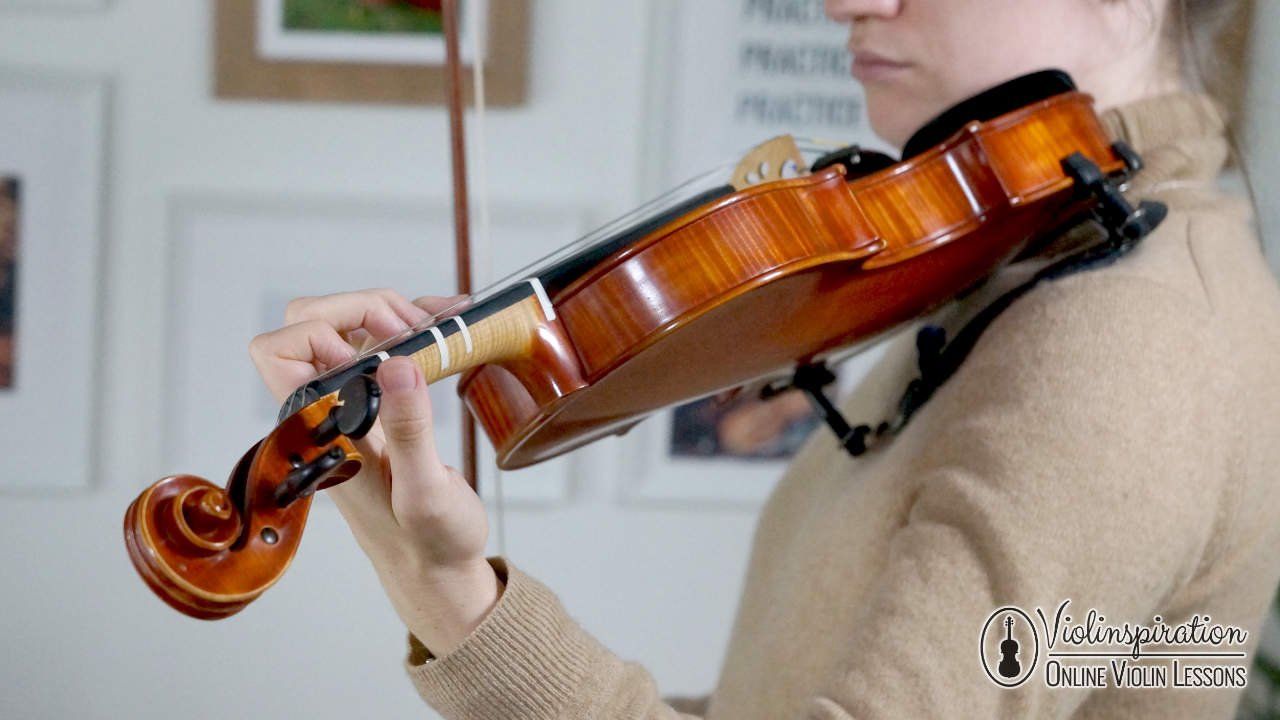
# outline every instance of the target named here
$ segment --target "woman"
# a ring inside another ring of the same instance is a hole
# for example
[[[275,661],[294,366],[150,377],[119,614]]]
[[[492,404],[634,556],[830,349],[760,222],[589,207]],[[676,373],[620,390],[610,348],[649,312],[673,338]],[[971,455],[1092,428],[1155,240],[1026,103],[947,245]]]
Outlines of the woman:
[[[1252,653],[1280,572],[1280,499],[1276,485],[1279,392],[1267,366],[1280,354],[1280,296],[1260,254],[1246,203],[1220,194],[1213,185],[1229,148],[1219,106],[1186,88],[1182,26],[1202,31],[1222,2],[1163,0],[827,0],[828,14],[851,27],[850,44],[875,132],[896,145],[942,109],[1003,80],[1046,67],[1062,68],[1098,100],[1108,130],[1134,147],[1147,162],[1129,194],[1166,203],[1170,216],[1133,252],[1112,266],[1059,279],[1023,296],[993,322],[962,365],[900,433],[857,459],[847,455],[827,432],[814,432],[763,510],[731,643],[711,702],[691,711],[713,718],[1133,717],[1228,717],[1242,689],[1053,688],[1042,670],[1015,689],[1000,688],[986,663],[984,625],[1001,607],[1043,608],[1048,623],[1078,624],[1092,607],[1111,623],[1177,625],[1202,616],[1249,631],[1247,643],[1222,649]],[[642,668],[621,662],[576,625],[548,589],[500,559],[483,559],[487,525],[482,503],[436,454],[423,378],[409,360],[383,362],[382,468],[330,490],[411,634],[409,672],[423,697],[448,718],[564,718],[677,717]],[[282,329],[256,337],[250,351],[265,381],[279,400],[321,368],[348,360],[352,332],[388,337],[451,301],[408,301],[386,290],[295,300]],[[911,333],[905,333],[858,390],[841,404],[847,417],[887,418],[916,368]],[[1033,269],[1091,239],[1094,228],[1081,226],[1050,242],[928,321],[951,330]],[[1025,634],[1022,654],[1002,661],[1033,662]],[[1055,633],[1057,651],[1072,642]]]

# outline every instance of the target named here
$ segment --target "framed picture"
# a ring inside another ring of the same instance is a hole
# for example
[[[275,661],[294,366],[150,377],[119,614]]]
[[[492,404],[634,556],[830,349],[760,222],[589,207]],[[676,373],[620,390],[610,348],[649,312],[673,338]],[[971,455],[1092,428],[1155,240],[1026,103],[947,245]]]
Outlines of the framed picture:
[[[757,510],[785,470],[788,461],[814,433],[832,432],[815,416],[807,396],[793,389],[767,400],[759,400],[755,390],[744,390],[734,395],[708,398],[654,414],[629,432],[615,451],[620,460],[613,473],[625,469],[620,498],[626,504],[672,505],[699,505]],[[837,379],[825,391],[833,401],[849,391],[884,354],[885,344],[877,344],[836,366]],[[849,418],[850,422],[868,419]]]
[[[0,474],[0,488],[83,488],[90,483],[95,445],[98,271],[104,119],[107,91],[104,82],[98,78],[0,71],[0,431],[7,439],[5,468]]]
[[[445,104],[447,92],[444,47],[439,0],[215,0],[215,95],[223,98],[418,104]],[[528,34],[528,0],[460,0],[460,54],[468,71],[478,52],[482,53],[487,106],[518,106],[525,98]],[[470,102],[471,83],[463,81],[464,102]],[[473,29],[482,47],[472,47]]]
[[[19,210],[21,206],[21,178],[16,174],[0,175],[0,391],[10,390],[13,386],[13,371],[15,360],[15,346],[16,292],[19,250]]]
[[[805,393],[792,388],[766,400],[754,392],[741,388],[680,406],[673,411],[667,450],[668,455],[679,458],[740,458],[746,460],[771,460],[788,458],[798,449],[808,434],[819,422]]]
[[[411,298],[426,294],[450,295],[455,287],[451,206],[441,203],[370,200],[334,197],[258,197],[209,195],[176,197],[170,202],[171,266],[170,326],[167,340],[165,473],[190,473],[222,484],[243,452],[274,427],[278,408],[255,371],[245,347],[253,336],[280,327],[290,298],[388,286]],[[491,212],[492,236],[502,241],[492,254],[503,262],[489,277],[500,277],[515,271],[563,245],[582,231],[580,214],[564,209],[503,207]],[[572,466],[566,457],[504,475],[505,500],[518,504],[551,504],[564,501],[570,493]],[[431,385],[437,445],[444,463],[461,468],[460,403],[453,378]],[[478,429],[477,451],[482,495],[492,497],[494,464],[487,438]]]
[[[359,62],[420,65],[443,65],[446,60],[441,0],[259,0],[257,16],[257,45],[260,56],[269,60]],[[477,50],[472,43],[472,36],[485,37],[488,0],[469,0],[460,4],[460,60],[468,66],[474,63]]]

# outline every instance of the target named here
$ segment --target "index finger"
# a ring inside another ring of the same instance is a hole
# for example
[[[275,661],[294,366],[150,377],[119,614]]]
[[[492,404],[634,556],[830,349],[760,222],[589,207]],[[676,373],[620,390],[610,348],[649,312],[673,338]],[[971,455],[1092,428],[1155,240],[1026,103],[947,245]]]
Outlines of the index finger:
[[[331,368],[349,361],[356,356],[355,350],[348,345],[331,325],[319,320],[308,320],[255,336],[249,346],[250,355],[260,375],[277,402],[281,402],[302,384],[315,377],[322,368]]]

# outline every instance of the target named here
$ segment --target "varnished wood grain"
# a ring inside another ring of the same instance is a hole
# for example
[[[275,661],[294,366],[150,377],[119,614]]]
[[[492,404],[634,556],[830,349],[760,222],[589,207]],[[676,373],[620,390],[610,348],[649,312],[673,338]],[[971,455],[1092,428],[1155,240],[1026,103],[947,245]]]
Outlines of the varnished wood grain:
[[[1072,91],[983,123],[974,121],[946,141],[902,164],[847,182],[833,169],[810,177],[755,185],[691,212],[628,246],[576,278],[552,298],[559,314],[556,341],[571,340],[574,356],[545,352],[547,363],[519,359],[477,369],[458,388],[496,446],[501,468],[516,468],[552,457],[608,433],[626,430],[647,412],[765,377],[784,375],[796,365],[863,340],[929,310],[977,282],[1058,219],[1082,206],[1060,164],[1069,153],[1080,152],[1109,173],[1122,167],[1086,95]],[[552,374],[575,377],[571,392],[550,392]]]

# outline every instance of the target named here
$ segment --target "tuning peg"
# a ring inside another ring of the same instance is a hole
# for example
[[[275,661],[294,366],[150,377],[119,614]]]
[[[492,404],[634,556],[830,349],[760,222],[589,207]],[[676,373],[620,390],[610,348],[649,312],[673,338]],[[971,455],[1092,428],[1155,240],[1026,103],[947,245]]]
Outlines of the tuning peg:
[[[284,507],[299,498],[310,496],[328,473],[344,461],[347,453],[335,445],[309,462],[303,463],[299,458],[295,463],[295,469],[287,475],[284,481],[275,491],[277,506]]]
[[[313,432],[313,438],[317,446],[327,444],[340,434],[353,439],[358,439],[366,435],[376,419],[380,403],[381,389],[370,374],[361,374],[346,382],[339,390],[339,399],[341,404],[331,409],[327,418],[318,425]]]

